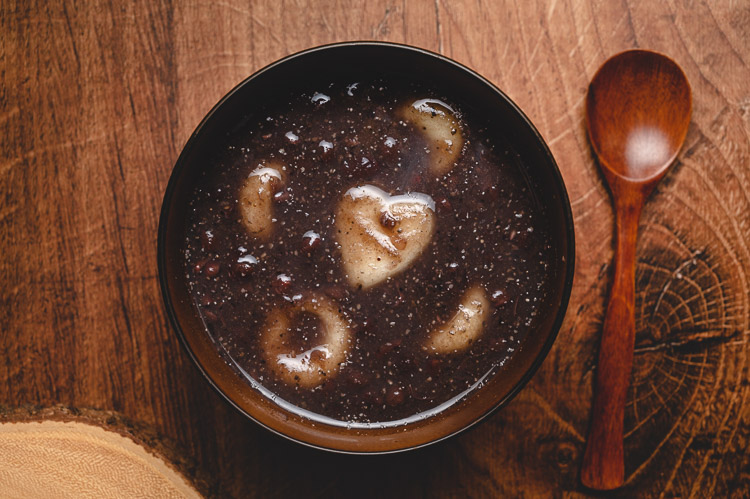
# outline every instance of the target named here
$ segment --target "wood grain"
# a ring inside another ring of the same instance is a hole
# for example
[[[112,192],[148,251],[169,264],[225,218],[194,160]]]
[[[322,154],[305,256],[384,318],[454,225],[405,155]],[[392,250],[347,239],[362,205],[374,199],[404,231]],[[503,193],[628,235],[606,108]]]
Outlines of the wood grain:
[[[750,7],[746,1],[498,1],[248,1],[133,3],[14,2],[0,2],[0,281],[0,404],[11,407],[55,404],[116,411],[174,441],[213,481],[204,493],[234,497],[300,494],[388,496],[586,496],[578,477],[591,404],[593,374],[611,268],[613,216],[608,194],[594,163],[583,126],[583,102],[588,81],[607,56],[629,48],[649,48],[669,55],[685,69],[694,94],[693,120],[677,164],[653,194],[640,220],[636,275],[636,350],[625,418],[626,484],[612,496],[750,496],[748,345],[750,310]],[[253,71],[278,58],[313,45],[351,39],[381,39],[412,44],[443,53],[481,72],[511,96],[536,124],[558,160],[572,200],[577,227],[577,273],[569,311],[556,344],[539,372],[510,406],[473,431],[445,443],[409,454],[382,458],[357,458],[324,454],[291,444],[260,429],[233,411],[202,381],[167,325],[156,282],[156,226],[163,190],[176,157],[199,120],[224,93]]]

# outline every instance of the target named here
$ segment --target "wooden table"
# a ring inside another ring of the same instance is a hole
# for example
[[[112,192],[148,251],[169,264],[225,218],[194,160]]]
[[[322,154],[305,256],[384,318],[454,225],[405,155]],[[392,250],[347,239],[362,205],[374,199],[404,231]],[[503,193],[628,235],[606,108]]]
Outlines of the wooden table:
[[[717,496],[750,494],[750,411],[748,369],[750,242],[750,4],[746,1],[585,1],[571,0],[496,2],[470,0],[334,2],[274,1],[158,2],[71,2],[40,4],[5,0],[0,7],[0,332],[0,401],[5,412],[28,405],[114,410],[136,424],[151,429],[195,465],[185,470],[206,480],[209,492],[221,496],[315,495],[446,496],[585,495],[578,478],[592,396],[591,389],[613,250],[611,200],[594,163],[583,126],[583,103],[588,81],[605,58],[630,47],[650,48],[671,55],[684,69],[695,93],[693,119],[686,143],[672,172],[655,192],[642,217],[637,270],[637,340],[633,382],[626,411],[626,486],[612,495]],[[289,443],[247,421],[214,393],[191,364],[165,317],[157,282],[156,229],[162,195],[173,164],[192,130],[217,100],[247,75],[280,57],[314,45],[352,39],[390,40],[423,47],[449,56],[487,76],[521,106],[548,141],[567,183],[576,222],[577,272],[568,314],[553,350],[533,380],[509,406],[470,433],[424,450],[390,457],[359,458],[326,454]]]

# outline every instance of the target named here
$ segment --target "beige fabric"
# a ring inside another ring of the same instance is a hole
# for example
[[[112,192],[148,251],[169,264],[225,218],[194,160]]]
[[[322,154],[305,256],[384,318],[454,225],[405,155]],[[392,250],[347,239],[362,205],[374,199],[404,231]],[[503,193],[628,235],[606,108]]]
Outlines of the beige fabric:
[[[164,462],[133,441],[118,434],[98,427],[76,422],[46,421],[42,422],[0,423],[0,498],[98,498],[185,497],[196,498],[201,497],[187,481]]]

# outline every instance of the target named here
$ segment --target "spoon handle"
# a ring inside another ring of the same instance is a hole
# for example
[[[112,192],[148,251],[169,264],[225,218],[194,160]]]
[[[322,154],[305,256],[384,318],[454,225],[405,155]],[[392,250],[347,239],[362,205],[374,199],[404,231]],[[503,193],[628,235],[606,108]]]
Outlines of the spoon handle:
[[[616,243],[614,277],[602,331],[598,363],[595,376],[594,400],[588,440],[581,471],[581,482],[591,489],[609,490],[621,486],[624,481],[623,433],[624,423],[624,410],[632,366],[635,331],[634,304],[635,294],[635,255],[638,225],[642,204],[642,196],[635,192],[630,195],[622,195],[623,202],[616,202]]]

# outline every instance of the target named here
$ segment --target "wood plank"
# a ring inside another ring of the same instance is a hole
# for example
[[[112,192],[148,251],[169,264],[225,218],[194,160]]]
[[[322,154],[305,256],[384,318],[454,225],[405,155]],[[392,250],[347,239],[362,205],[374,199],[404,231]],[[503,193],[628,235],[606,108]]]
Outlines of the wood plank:
[[[633,382],[626,412],[626,486],[613,496],[656,495],[750,495],[749,424],[747,340],[750,328],[750,10],[747,2],[680,2],[555,0],[521,2],[443,1],[225,1],[112,4],[2,2],[0,6],[0,174],[3,186],[0,206],[0,404],[9,407],[60,404],[116,411],[149,427],[192,457],[214,482],[207,491],[219,496],[284,495],[312,489],[317,494],[480,496],[582,495],[577,473],[587,429],[598,338],[610,276],[612,217],[608,194],[594,164],[583,126],[583,98],[589,79],[608,56],[634,46],[666,52],[683,67],[694,89],[694,114],[687,142],[674,168],[652,197],[642,217],[637,274],[637,340]],[[314,45],[352,39],[378,39],[407,43],[444,53],[486,75],[520,105],[550,144],[567,184],[576,221],[577,271],[569,312],[553,350],[533,380],[508,407],[468,434],[433,447],[400,456],[360,459],[319,453],[279,439],[245,420],[218,397],[193,368],[166,321],[157,285],[155,236],[162,193],[177,155],[198,122],[220,97],[249,74],[276,59]]]

